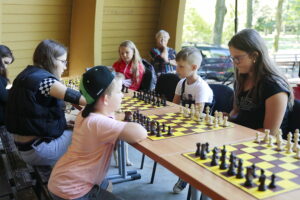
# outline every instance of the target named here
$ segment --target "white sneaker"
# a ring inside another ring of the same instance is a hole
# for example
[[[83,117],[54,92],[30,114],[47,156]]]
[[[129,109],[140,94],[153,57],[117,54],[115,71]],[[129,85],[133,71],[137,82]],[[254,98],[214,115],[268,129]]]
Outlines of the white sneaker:
[[[173,192],[176,194],[180,193],[187,185],[187,182],[186,182],[179,178],[177,182],[174,186],[173,188]]]

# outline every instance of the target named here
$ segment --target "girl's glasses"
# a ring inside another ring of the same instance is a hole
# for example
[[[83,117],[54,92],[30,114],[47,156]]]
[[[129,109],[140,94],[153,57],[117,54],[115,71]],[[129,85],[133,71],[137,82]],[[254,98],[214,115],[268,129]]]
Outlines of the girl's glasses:
[[[61,62],[65,65],[67,65],[68,61],[66,60],[64,60],[56,59]]]
[[[236,57],[230,56],[231,61],[238,64],[241,62],[242,58],[248,55],[249,54],[243,54],[245,55],[235,56]]]

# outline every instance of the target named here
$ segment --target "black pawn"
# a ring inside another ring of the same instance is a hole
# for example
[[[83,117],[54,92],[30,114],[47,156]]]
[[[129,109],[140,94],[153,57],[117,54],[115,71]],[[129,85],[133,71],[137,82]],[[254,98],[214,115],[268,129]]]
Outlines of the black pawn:
[[[155,128],[156,124],[155,121],[151,121],[150,126],[150,135],[156,135],[156,126]]]
[[[168,126],[168,136],[173,136],[172,129],[171,131],[171,126]]]
[[[277,188],[276,187],[275,182],[275,178],[276,178],[275,174],[272,174],[271,177],[271,181],[268,187],[271,189]]]
[[[256,178],[257,176],[256,171],[256,167],[254,163],[253,163],[252,167],[253,171],[253,177]]]
[[[160,107],[160,101],[158,97],[157,99],[156,106],[159,107]]]
[[[221,156],[220,161],[221,159],[220,169],[225,170],[223,169],[227,169],[228,165],[226,163],[226,153],[227,151],[224,144],[222,151],[221,149]]]
[[[231,176],[236,175],[236,168],[235,170],[236,166],[235,161],[235,155],[234,157],[233,153],[231,153],[230,158],[230,163],[229,168],[227,172],[227,175]]]
[[[246,170],[246,180],[244,184],[246,187],[252,187],[253,185],[253,168],[251,167],[247,167]]]
[[[125,93],[128,93],[128,87],[125,87]]]
[[[134,98],[136,98],[136,92],[134,91],[133,99]]]
[[[150,123],[150,121],[147,120],[146,123],[146,130],[149,132],[151,130],[150,126],[151,128]]]
[[[213,152],[212,159],[210,165],[213,166],[217,166],[218,164],[218,150],[216,146],[212,151]]]
[[[166,132],[165,125],[165,123],[163,123],[162,126],[162,132]]]
[[[261,169],[261,174],[259,178],[260,185],[258,186],[258,190],[261,191],[265,191],[266,190],[265,179],[266,181],[266,176],[264,175],[264,171],[265,170]]]
[[[196,143],[197,148],[195,154],[196,157],[200,156],[200,147],[201,143]]]
[[[209,143],[207,141],[205,144],[206,148],[205,149],[208,154],[209,152]]]
[[[121,93],[122,91],[124,94],[125,88],[125,87],[126,86],[122,85]]]
[[[161,137],[162,136],[161,133],[160,128],[160,124],[157,124],[157,126],[156,137]]]
[[[162,102],[163,106],[167,106],[166,99],[167,98],[163,97],[163,104]]]
[[[236,178],[240,179],[244,178],[244,177],[243,168],[244,170],[243,165],[243,160],[241,159],[239,159],[238,164],[238,166]]]
[[[206,148],[206,144],[201,144],[200,159],[202,160],[206,160],[207,158]]]

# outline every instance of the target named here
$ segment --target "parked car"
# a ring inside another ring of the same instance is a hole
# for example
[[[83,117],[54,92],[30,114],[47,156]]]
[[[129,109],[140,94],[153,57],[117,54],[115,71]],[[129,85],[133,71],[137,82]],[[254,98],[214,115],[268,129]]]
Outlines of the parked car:
[[[195,44],[191,43],[193,44],[187,44],[182,47],[193,46],[200,50],[201,54],[202,54],[203,58],[201,65],[201,66],[198,71],[198,74],[205,79],[212,79],[218,81],[232,80],[233,78],[233,64],[230,58],[230,53],[228,49],[226,48],[210,46],[202,46]]]

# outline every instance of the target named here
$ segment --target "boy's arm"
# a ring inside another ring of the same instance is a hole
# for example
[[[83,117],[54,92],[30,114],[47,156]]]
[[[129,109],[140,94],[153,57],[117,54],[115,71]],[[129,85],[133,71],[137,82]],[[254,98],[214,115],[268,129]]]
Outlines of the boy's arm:
[[[119,139],[123,140],[129,143],[136,143],[141,141],[147,138],[147,132],[144,127],[139,124],[131,122],[128,122],[124,127],[124,128],[121,132],[119,136]]]
[[[173,98],[173,103],[178,104],[180,104],[180,95],[175,94]]]

